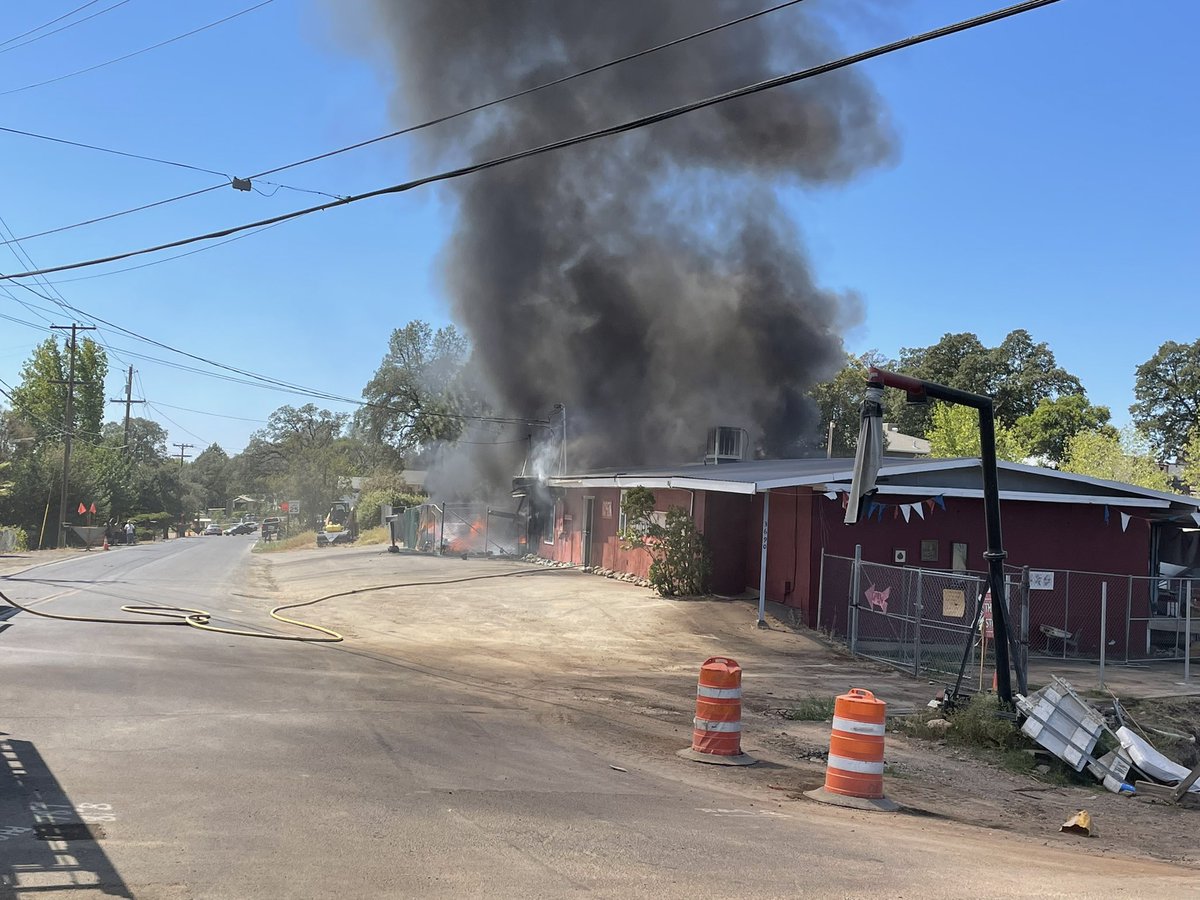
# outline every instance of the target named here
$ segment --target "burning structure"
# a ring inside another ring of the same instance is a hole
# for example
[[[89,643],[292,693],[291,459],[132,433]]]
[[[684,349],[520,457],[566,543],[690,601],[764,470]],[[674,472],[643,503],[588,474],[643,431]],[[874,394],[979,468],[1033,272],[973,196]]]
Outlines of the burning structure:
[[[814,444],[815,412],[805,392],[843,362],[841,332],[860,315],[857,298],[818,287],[802,248],[785,189],[838,184],[892,157],[893,135],[875,93],[857,70],[844,70],[806,83],[729,102],[662,124],[511,164],[455,181],[445,189],[457,209],[454,227],[440,264],[452,316],[471,337],[470,381],[493,409],[526,414],[563,402],[571,409],[573,466],[697,459],[708,423],[737,421],[763,456],[796,456]],[[540,0],[375,0],[370,32],[384,38],[398,77],[393,109],[404,124],[440,116],[719,24],[750,7],[726,0],[654,5],[627,0],[588,4]],[[493,157],[617,123],[831,58],[829,32],[804,4],[782,10],[420,132],[415,161],[430,168]],[[430,492],[448,493],[464,483],[507,484],[526,448],[462,447],[432,466]]]

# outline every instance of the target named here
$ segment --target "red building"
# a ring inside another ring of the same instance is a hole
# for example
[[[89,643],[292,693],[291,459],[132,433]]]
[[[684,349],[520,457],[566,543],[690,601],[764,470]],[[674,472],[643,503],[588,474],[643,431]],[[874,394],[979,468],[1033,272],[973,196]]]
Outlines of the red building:
[[[853,556],[858,545],[865,561],[951,571],[984,570],[985,537],[979,459],[884,459],[864,520],[853,526],[842,523],[854,460],[824,459],[753,461],[656,469],[610,470],[549,478],[531,519],[530,549],[547,558],[646,576],[650,560],[645,550],[624,550],[620,536],[622,491],[643,486],[655,491],[657,511],[675,506],[687,509],[706,538],[713,555],[712,591],[728,596],[763,589],[767,599],[794,608],[810,626],[816,626],[821,554]],[[1007,565],[1157,577],[1163,562],[1184,569],[1200,568],[1200,500],[1042,468],[1001,462],[998,470]]]

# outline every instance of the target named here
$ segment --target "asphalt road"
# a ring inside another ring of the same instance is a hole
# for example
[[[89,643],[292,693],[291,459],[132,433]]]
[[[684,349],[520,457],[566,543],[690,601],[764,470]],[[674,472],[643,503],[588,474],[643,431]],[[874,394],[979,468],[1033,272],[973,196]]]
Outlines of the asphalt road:
[[[1194,871],[1151,862],[1096,858],[912,817],[880,816],[768,799],[733,788],[718,769],[639,755],[636,743],[607,740],[602,719],[589,720],[504,687],[487,672],[453,678],[358,642],[313,645],[229,637],[177,626],[117,626],[54,621],[0,612],[0,897],[270,898],[495,896],[556,897],[1040,896],[1179,897],[1195,889]],[[263,627],[269,602],[256,598],[248,567],[252,538],[212,537],[98,552],[0,579],[0,590],[43,611],[119,617],[122,603],[178,604],[209,609],[216,624]],[[96,840],[39,840],[66,836],[80,822],[97,829]]]

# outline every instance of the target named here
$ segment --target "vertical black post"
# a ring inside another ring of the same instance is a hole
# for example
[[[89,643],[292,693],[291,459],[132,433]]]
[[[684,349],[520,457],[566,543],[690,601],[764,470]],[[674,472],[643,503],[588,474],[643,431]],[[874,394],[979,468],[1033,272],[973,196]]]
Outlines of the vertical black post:
[[[987,546],[984,557],[988,565],[989,581],[992,597],[993,618],[998,638],[995,642],[997,681],[997,692],[1002,703],[1011,704],[1012,696],[1010,654],[1011,631],[1008,621],[1007,600],[1005,591],[1003,563],[1007,555],[1003,548],[996,459],[993,407],[989,397],[979,408],[984,505]]]

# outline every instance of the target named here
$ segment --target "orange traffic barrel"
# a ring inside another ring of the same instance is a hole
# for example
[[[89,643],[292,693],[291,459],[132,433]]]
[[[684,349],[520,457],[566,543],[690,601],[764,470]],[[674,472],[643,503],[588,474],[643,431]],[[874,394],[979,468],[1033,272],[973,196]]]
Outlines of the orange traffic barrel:
[[[836,698],[824,788],[805,793],[816,799],[841,805],[872,809],[898,809],[897,805],[886,799],[883,792],[884,746],[886,703],[875,698],[870,691],[855,688]]]
[[[681,756],[698,761],[727,765],[750,765],[756,761],[741,751],[741,668],[735,660],[724,657],[714,657],[705,661],[701,667],[698,684],[691,747],[679,752]]]

